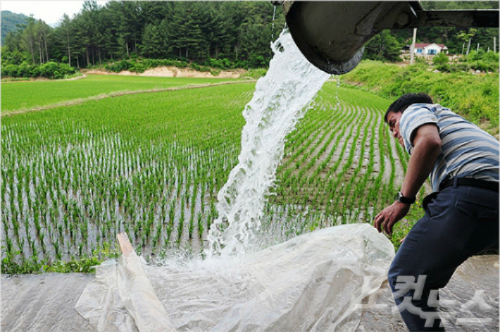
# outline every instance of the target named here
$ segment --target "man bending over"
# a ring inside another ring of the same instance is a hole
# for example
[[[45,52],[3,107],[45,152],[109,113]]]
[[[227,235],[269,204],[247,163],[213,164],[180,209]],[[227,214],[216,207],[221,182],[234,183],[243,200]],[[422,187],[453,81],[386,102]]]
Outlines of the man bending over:
[[[394,136],[410,155],[410,159],[405,177],[396,201],[375,216],[374,225],[379,232],[383,231],[392,236],[393,225],[407,214],[420,188],[429,175],[433,192],[422,201],[425,214],[413,227],[404,240],[389,270],[388,279],[401,315],[410,331],[445,331],[437,313],[438,290],[447,284],[457,267],[471,256],[486,250],[499,250],[499,199],[498,195],[499,175],[499,142],[493,137],[448,109],[433,103],[431,98],[423,93],[416,94],[410,93],[401,97],[391,104],[385,115],[385,120]]]

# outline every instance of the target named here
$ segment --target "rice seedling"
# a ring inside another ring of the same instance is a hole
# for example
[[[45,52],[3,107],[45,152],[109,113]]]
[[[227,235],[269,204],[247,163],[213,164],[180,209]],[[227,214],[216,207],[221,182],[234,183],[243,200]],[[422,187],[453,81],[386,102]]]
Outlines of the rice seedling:
[[[91,100],[79,105],[55,108],[47,111],[21,114],[2,118],[2,223],[4,228],[2,267],[10,271],[37,271],[55,266],[65,269],[84,269],[96,252],[114,252],[115,247],[107,248],[118,232],[125,231],[146,260],[152,255],[163,256],[176,249],[201,250],[211,224],[217,217],[217,193],[226,181],[230,170],[236,165],[244,121],[241,111],[252,95],[253,84],[234,84],[196,89],[131,95],[99,100]],[[342,222],[369,221],[369,210],[377,209],[392,199],[398,169],[405,167],[403,154],[394,146],[386,146],[391,138],[382,123],[382,110],[387,102],[349,89],[339,89],[339,105],[333,92],[336,87],[326,84],[316,102],[287,139],[284,158],[277,171],[277,180],[270,193],[263,217],[263,227],[286,220],[291,226],[283,231],[289,236]],[[41,85],[46,96],[53,87]],[[69,267],[60,263],[74,264]]]

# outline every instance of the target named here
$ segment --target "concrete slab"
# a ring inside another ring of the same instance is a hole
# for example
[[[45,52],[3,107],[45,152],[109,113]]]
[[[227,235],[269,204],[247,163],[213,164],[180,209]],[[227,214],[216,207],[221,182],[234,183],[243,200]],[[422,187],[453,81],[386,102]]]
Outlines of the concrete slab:
[[[473,256],[459,267],[446,287],[440,290],[440,316],[448,320],[444,322],[446,331],[468,332],[479,331],[499,331],[499,256],[495,255]],[[366,299],[366,303],[363,307],[362,321],[355,332],[408,331],[397,309],[387,282],[385,282],[382,288],[370,298]]]

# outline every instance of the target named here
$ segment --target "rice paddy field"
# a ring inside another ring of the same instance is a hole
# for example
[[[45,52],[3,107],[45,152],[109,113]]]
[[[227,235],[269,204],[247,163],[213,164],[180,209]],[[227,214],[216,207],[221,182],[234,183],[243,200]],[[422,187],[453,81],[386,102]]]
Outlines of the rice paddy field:
[[[82,262],[100,260],[116,252],[116,233],[127,232],[135,249],[152,262],[175,252],[201,253],[208,231],[216,216],[217,193],[226,181],[230,171],[237,163],[244,120],[241,112],[254,93],[255,83],[232,80],[231,84],[219,84],[217,79],[198,79],[102,76],[97,75],[74,81],[2,83],[2,180],[1,185],[2,231],[2,269],[4,273],[40,272],[71,262],[70,270],[85,270]],[[344,223],[369,222],[378,211],[391,202],[401,183],[408,160],[403,149],[395,143],[383,121],[383,113],[391,101],[351,88],[341,88],[333,80],[326,83],[307,113],[287,139],[284,158],[278,169],[276,183],[268,197],[261,233],[274,234],[272,241],[282,241],[315,229]],[[98,95],[121,91],[136,91],[204,84],[213,83],[202,87],[91,98]],[[75,104],[64,104],[77,99]]]
[[[36,108],[58,105],[77,100],[82,101],[93,98],[107,96],[134,91],[155,90],[169,89],[169,88],[225,82],[235,81],[234,79],[220,78],[211,78],[207,79],[199,78],[142,77],[134,76],[107,75],[89,75],[83,79],[69,80],[53,80],[29,82],[20,82],[2,83],[2,96],[1,100],[2,114],[24,111]]]

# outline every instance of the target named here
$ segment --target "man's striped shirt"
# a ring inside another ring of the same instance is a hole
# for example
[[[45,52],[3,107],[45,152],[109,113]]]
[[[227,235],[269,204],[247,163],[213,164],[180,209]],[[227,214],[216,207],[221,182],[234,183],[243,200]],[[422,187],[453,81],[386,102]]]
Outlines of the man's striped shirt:
[[[439,129],[439,133],[442,143],[442,151],[435,164],[430,176],[430,180],[434,191],[439,191],[439,186],[442,181],[457,177],[472,178],[499,183],[499,143],[495,138],[450,110],[438,104],[412,104],[403,113],[400,119],[400,129],[406,149],[410,155],[414,146],[412,140],[418,128],[425,124],[436,124]]]

